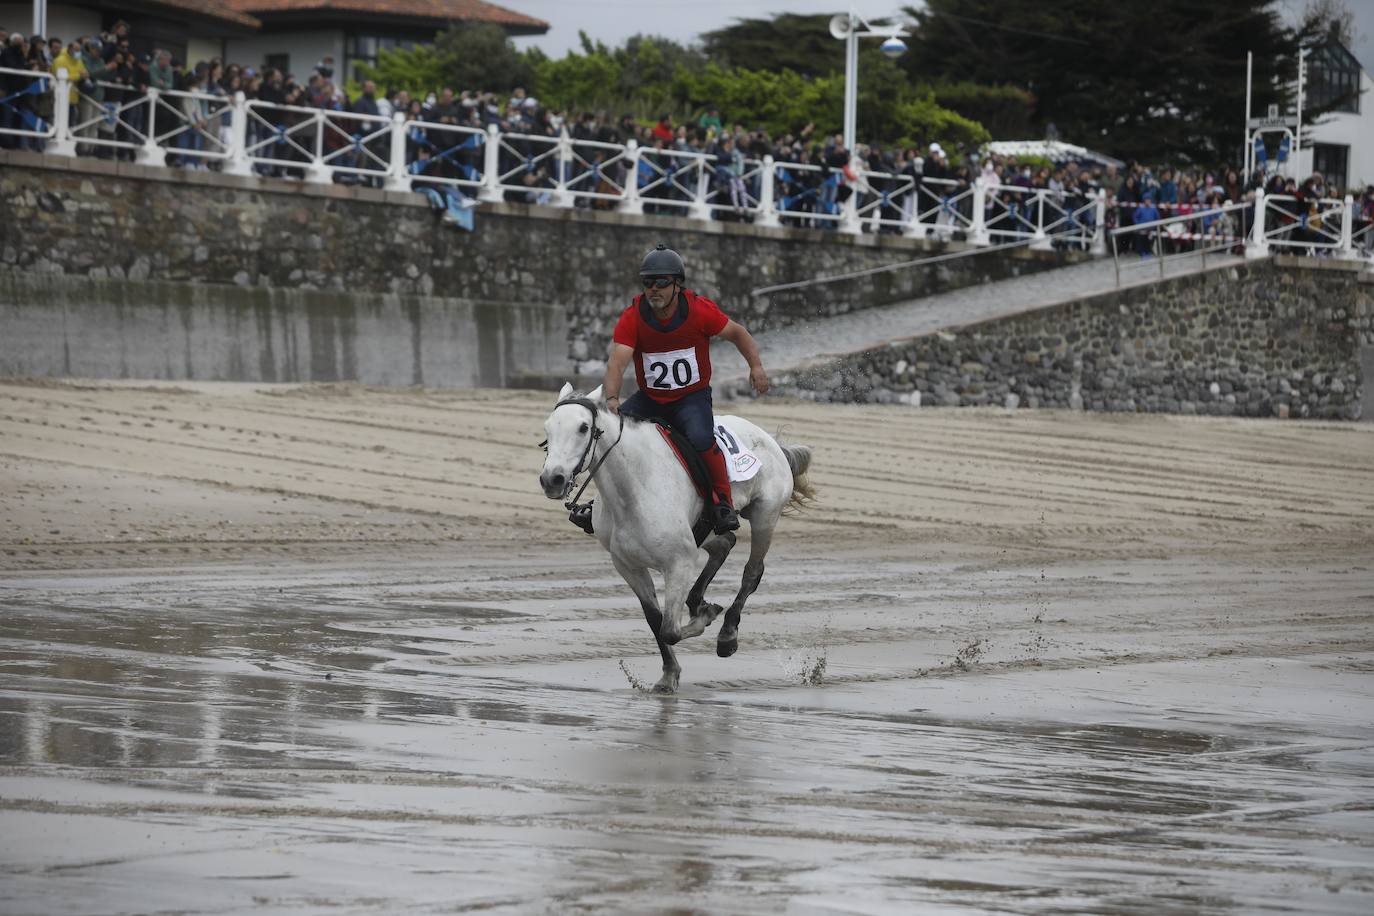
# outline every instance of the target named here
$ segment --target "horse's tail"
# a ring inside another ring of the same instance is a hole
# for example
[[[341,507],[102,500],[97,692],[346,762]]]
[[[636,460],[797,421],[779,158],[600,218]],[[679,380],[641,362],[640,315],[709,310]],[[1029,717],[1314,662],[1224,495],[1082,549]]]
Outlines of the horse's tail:
[[[816,499],[816,490],[809,481],[807,473],[809,469],[812,457],[812,448],[804,445],[790,445],[778,443],[785,456],[793,477],[793,486],[792,493],[784,509],[784,514],[790,514],[808,507]]]

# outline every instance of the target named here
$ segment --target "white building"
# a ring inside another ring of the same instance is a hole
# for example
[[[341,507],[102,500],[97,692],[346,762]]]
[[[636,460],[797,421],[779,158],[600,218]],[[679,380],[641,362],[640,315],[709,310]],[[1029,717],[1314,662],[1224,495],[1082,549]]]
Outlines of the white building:
[[[1328,186],[1357,192],[1374,184],[1374,78],[1340,42],[1333,40],[1309,53],[1304,106],[1309,109],[1337,101],[1336,110],[1319,118],[1316,123],[1303,125],[1303,146],[1297,158],[1297,173],[1300,180],[1316,171],[1321,172]]]

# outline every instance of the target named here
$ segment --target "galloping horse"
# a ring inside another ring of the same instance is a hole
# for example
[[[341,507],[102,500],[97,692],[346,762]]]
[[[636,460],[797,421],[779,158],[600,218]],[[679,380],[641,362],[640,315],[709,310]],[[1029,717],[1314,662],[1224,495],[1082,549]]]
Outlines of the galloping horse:
[[[653,689],[664,694],[676,691],[681,670],[672,647],[683,639],[700,635],[723,609],[704,600],[706,590],[737,541],[734,532],[709,537],[699,548],[708,555],[703,568],[692,530],[704,502],[655,424],[617,415],[608,410],[600,387],[583,397],[575,396],[572,386],[565,383],[545,424],[547,457],[539,478],[547,498],[566,500],[580,474],[588,470],[599,491],[593,510],[593,532],[639,600],[662,656],[664,673]],[[740,615],[746,601],[758,586],[776,525],[786,506],[800,508],[815,495],[806,478],[812,449],[798,445],[781,445],[760,427],[734,416],[718,416],[716,420],[739,445],[756,455],[761,465],[752,478],[732,484],[734,506],[750,526],[750,553],[736,597],[725,614],[717,642],[717,655],[728,658],[737,651]],[[651,569],[662,573],[664,604],[659,608]]]

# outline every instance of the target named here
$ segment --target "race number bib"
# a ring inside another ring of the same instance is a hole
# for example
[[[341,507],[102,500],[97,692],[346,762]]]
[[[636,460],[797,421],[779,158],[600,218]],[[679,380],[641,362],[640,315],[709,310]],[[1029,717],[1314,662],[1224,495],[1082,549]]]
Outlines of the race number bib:
[[[695,347],[671,351],[642,354],[644,374],[647,387],[658,390],[670,390],[684,388],[695,384],[701,380]]]

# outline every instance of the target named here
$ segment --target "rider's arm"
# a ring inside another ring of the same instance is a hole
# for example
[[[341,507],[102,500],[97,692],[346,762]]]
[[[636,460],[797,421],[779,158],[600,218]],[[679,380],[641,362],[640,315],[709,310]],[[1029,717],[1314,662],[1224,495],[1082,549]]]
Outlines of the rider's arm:
[[[759,394],[765,394],[769,389],[771,384],[763,367],[757,343],[749,332],[737,322],[730,320],[718,336],[734,344],[749,366],[751,384]]]
[[[616,403],[613,407],[618,413],[619,401],[619,392],[623,376],[625,371],[631,363],[634,351],[632,347],[618,343],[613,343],[602,385],[603,393],[608,402],[614,399]]]

